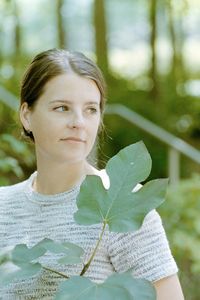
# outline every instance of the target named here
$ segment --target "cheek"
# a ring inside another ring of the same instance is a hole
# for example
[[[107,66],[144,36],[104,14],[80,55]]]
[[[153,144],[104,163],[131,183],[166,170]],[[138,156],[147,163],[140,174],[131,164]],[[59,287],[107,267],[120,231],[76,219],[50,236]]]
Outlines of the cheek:
[[[94,129],[99,127],[100,121],[99,117],[97,120],[96,119],[92,126]]]
[[[55,126],[53,126],[53,122],[50,122],[52,121],[47,119],[49,118],[41,118],[37,117],[32,119],[32,128],[33,134],[35,138],[35,140],[43,140],[43,141],[47,140],[53,136],[54,134]]]
[[[100,125],[100,119],[99,117],[96,121],[91,124],[90,125],[90,129],[91,137],[92,135],[94,139],[98,133],[98,132]]]

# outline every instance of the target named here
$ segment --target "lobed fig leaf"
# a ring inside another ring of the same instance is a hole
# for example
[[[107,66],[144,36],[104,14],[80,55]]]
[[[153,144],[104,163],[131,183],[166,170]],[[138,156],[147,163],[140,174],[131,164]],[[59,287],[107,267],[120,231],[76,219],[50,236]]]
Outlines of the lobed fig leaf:
[[[105,189],[100,178],[93,175],[87,176],[81,187],[77,200],[77,205],[78,209],[74,216],[76,222],[83,225],[89,225],[101,223],[107,223],[109,226],[109,230],[115,232],[124,232],[133,231],[139,229],[143,221],[146,214],[160,205],[164,200],[168,180],[164,179],[159,179],[148,182],[136,192],[133,192],[133,189],[137,184],[146,179],[150,172],[151,168],[151,158],[143,142],[139,142],[123,149],[116,155],[107,162],[106,170],[110,180],[110,186],[108,190]]]

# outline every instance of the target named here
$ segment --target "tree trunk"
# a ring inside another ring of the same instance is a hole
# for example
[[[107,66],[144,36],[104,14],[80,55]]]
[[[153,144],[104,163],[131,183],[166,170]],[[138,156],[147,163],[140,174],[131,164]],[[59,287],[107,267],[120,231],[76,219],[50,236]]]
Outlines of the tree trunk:
[[[57,41],[59,49],[60,48],[65,48],[67,47],[66,42],[66,34],[65,29],[64,22],[62,14],[62,9],[64,4],[64,0],[57,0],[56,5],[56,11],[57,23],[58,41]]]
[[[19,72],[22,54],[21,52],[22,50],[21,44],[22,45],[21,39],[22,37],[21,33],[20,18],[19,9],[18,5],[17,0],[12,0],[11,4],[12,6],[13,13],[15,20],[14,29],[13,27],[14,33],[14,38],[13,42],[14,46],[14,50],[12,55],[12,59],[11,59],[14,69],[13,79],[13,83],[14,85],[16,80],[16,83],[19,77],[18,71]]]
[[[3,59],[3,52],[1,48],[0,50],[0,68],[1,70]],[[0,27],[0,45],[4,44],[3,43],[3,37],[2,30]]]
[[[168,0],[167,3],[168,20],[169,26],[169,31],[171,40],[172,52],[173,50],[172,57],[171,68],[171,72],[173,79],[172,81],[175,82],[177,81],[177,75],[178,59],[178,54],[176,40],[176,36],[174,23],[174,19],[172,5],[172,0]]]
[[[106,33],[107,35],[106,28],[106,24],[105,5],[105,1],[103,0],[95,0],[94,3],[94,16],[95,36],[95,44],[97,60],[97,63],[103,72],[105,76],[106,77],[107,77],[109,72],[108,57],[108,49],[107,40]]]
[[[151,61],[150,76],[152,80],[153,84],[153,86],[151,92],[153,99],[156,99],[158,96],[158,90],[157,71],[156,64],[157,64],[156,45],[157,26],[156,18],[157,4],[157,0],[148,0],[150,1],[149,14],[150,32],[150,37],[151,55]]]
[[[13,0],[13,12],[15,19],[14,37],[14,43],[15,53],[15,57],[18,59],[21,53],[21,31],[19,17],[19,11],[18,7],[17,2],[16,0]]]
[[[177,22],[175,22],[175,21],[172,4],[173,0],[168,0],[167,2],[167,6],[169,29],[170,36],[171,40],[172,50],[173,50],[172,59],[171,71],[172,77],[175,87],[176,87],[176,83],[181,79],[184,80],[185,76],[183,60],[182,53],[183,34],[182,25],[182,14],[177,15]]]

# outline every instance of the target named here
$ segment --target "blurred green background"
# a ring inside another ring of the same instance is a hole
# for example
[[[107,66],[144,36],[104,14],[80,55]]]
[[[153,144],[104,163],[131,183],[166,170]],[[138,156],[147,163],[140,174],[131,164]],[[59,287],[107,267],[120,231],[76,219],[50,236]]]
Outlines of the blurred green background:
[[[108,104],[122,104],[174,135],[182,139],[196,149],[200,149],[200,4],[199,0],[53,0],[0,0],[0,146],[0,185],[12,184],[25,179],[35,170],[34,147],[22,138],[18,115],[20,80],[26,67],[34,55],[49,48],[60,47],[83,52],[96,61],[103,71],[108,85]],[[180,160],[180,181],[170,185],[166,202],[159,208],[172,249],[180,269],[180,277],[186,299],[191,300],[199,300],[200,290],[199,286],[200,260],[200,190],[199,163],[181,155]],[[169,153],[169,146],[119,116],[111,114],[105,114],[106,131],[99,137],[98,156],[98,166],[103,169],[107,160],[125,146],[140,140],[144,141],[152,157],[153,166],[150,178],[163,177],[168,176]]]

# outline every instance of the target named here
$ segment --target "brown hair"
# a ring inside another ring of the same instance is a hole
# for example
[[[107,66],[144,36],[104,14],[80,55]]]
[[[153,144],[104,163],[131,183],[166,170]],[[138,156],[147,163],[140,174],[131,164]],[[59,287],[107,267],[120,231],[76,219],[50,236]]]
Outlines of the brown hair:
[[[100,92],[101,96],[100,106],[101,114],[103,114],[106,98],[105,99],[106,87],[104,79],[101,71],[97,65],[83,54],[79,52],[73,52],[62,49],[51,49],[46,51],[42,52],[35,56],[31,63],[27,69],[22,79],[20,96],[21,100],[21,104],[27,102],[28,106],[33,109],[38,99],[43,93],[45,84],[51,79],[56,76],[61,75],[67,73],[73,72],[77,74],[94,80]],[[24,134],[34,140],[32,133],[27,131],[23,127]]]

